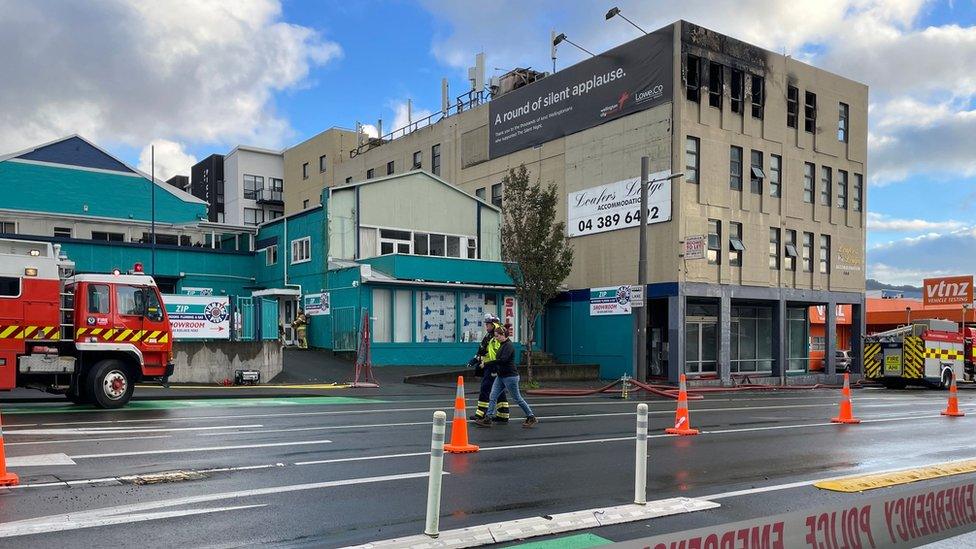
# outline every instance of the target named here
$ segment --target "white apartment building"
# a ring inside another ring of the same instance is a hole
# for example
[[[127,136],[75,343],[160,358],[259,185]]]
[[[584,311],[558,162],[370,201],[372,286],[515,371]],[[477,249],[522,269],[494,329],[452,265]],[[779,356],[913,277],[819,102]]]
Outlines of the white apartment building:
[[[224,157],[224,185],[224,223],[236,226],[254,226],[282,216],[284,211],[283,192],[284,169],[282,152],[248,146],[237,146]]]

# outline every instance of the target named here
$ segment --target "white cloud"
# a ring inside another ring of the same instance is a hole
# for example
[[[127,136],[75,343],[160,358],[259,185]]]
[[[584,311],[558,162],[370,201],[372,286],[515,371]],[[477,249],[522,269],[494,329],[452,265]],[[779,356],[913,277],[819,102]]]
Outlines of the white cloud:
[[[959,274],[970,274],[976,272],[976,254],[971,252],[976,249],[976,228],[966,228],[946,233],[931,233],[920,236],[907,238],[872,247],[868,251],[867,276],[887,283],[898,284],[918,284],[923,277]]]
[[[5,82],[0,87],[0,151],[15,150],[75,132],[105,144],[119,143],[140,148],[153,139],[162,138],[189,143],[230,144],[241,142],[278,148],[293,135],[289,122],[274,111],[273,92],[303,86],[311,68],[341,56],[341,48],[308,28],[283,22],[280,4],[275,0],[243,0],[235,2],[188,0],[105,2],[66,1],[53,6],[39,2],[4,2],[0,22],[0,51],[11,52],[0,60]]]
[[[955,231],[966,227],[967,223],[952,220],[936,221],[931,221],[919,219],[905,219],[893,218],[886,215],[873,212],[867,212],[867,226],[869,230],[878,231],[907,232],[944,231]]]
[[[163,139],[156,139],[141,150],[138,169],[147,174],[153,174],[153,146],[155,155],[155,174],[156,178],[164,181],[177,174],[189,175],[189,169],[197,162],[197,158],[184,150],[183,144]]]
[[[394,114],[392,130],[403,128],[412,123],[417,123],[414,129],[430,124],[426,119],[433,114],[432,111],[425,109],[417,109],[414,104],[409,111],[410,113],[408,117],[408,105],[406,100],[392,103]]]

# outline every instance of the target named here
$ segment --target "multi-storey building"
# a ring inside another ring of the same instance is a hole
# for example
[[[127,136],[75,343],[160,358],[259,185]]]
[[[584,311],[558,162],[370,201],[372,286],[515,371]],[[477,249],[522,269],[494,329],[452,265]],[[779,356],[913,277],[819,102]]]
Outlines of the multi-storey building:
[[[255,226],[283,215],[284,203],[283,193],[284,185],[283,157],[281,152],[246,146],[238,146],[225,156],[223,161],[224,189],[224,209],[225,221],[232,225]]]
[[[355,131],[338,128],[331,128],[307,140],[283,151],[285,189],[283,193],[285,213],[289,214],[301,211],[319,205],[323,188],[343,183],[344,179],[336,179],[337,168],[342,162],[349,159],[350,152],[356,148],[361,138]]]
[[[219,223],[226,223],[225,201],[224,155],[212,154],[191,167],[190,186],[189,192],[194,196],[202,200],[208,205],[207,214],[209,221]]]
[[[599,361],[605,378],[633,371],[633,326],[625,287],[636,283],[640,208],[635,206],[642,156],[648,156],[655,180],[683,172],[683,177],[651,184],[648,220],[648,372],[675,381],[681,372],[728,381],[737,374],[777,376],[810,372],[808,307],[825,305],[826,349],[834,348],[836,304],[851,304],[852,349],[859,350],[863,323],[868,90],[865,85],[684,21],[680,21],[549,76],[523,70],[513,74],[527,85],[498,87],[492,99],[393,140],[369,140],[341,162],[320,186],[421,168],[488,202],[502,205],[506,172],[524,163],[533,179],[556,184],[576,259],[565,296],[550,305],[544,322],[542,344],[564,361]],[[607,287],[622,287],[619,307],[605,301]],[[827,352],[825,371],[834,374],[834,352]]]

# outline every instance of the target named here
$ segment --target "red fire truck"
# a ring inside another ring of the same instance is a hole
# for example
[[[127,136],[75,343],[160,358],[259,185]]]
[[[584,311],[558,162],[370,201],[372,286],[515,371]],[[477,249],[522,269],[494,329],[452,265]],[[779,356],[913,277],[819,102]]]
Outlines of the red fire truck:
[[[116,269],[112,274],[74,274],[74,266],[57,244],[0,238],[0,390],[28,387],[64,394],[74,403],[89,403],[102,408],[119,408],[131,399],[135,383],[141,380],[166,380],[173,370],[170,324],[155,281],[137,263],[127,275]]]
[[[958,380],[972,381],[973,372],[973,329],[967,328],[961,333],[956,322],[934,319],[925,319],[891,330],[866,336],[864,347],[864,372],[867,379],[879,381],[887,387],[902,388],[910,384],[947,388],[953,375]]]

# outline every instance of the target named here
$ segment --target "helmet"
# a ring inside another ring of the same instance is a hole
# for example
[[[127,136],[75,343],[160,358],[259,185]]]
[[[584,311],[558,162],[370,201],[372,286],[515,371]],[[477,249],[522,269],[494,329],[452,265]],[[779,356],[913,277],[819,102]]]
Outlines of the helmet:
[[[499,320],[497,316],[489,312],[490,313],[485,313],[484,320],[484,322],[498,322]]]

